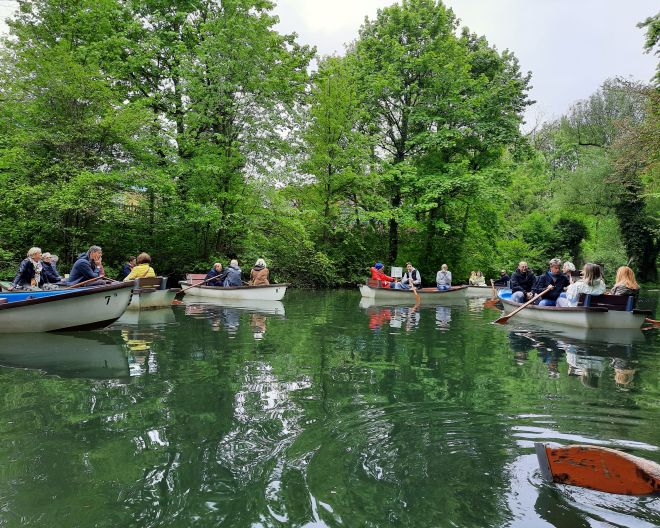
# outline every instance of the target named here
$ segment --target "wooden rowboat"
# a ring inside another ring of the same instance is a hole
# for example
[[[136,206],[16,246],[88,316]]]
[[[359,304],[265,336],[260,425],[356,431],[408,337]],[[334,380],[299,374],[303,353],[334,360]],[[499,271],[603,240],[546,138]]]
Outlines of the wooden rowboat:
[[[360,292],[363,298],[379,301],[398,302],[415,302],[415,296],[413,290],[391,289],[389,288],[375,287],[365,284],[359,286]],[[452,301],[466,299],[468,286],[457,286],[446,290],[440,291],[435,288],[422,288],[417,290],[423,303],[442,303],[446,301]]]
[[[167,288],[167,277],[149,277],[147,278],[139,278],[135,280],[135,285],[131,302],[128,307],[128,310],[144,310],[170,307],[177,293],[182,290],[179,288]]]
[[[288,283],[253,286],[227,287],[210,286],[202,285],[196,286],[186,291],[187,296],[201,297],[218,300],[253,300],[280,301],[284,296],[289,285]],[[204,279],[205,275],[188,274],[185,281],[179,282],[183,288],[189,287],[201,283]]]
[[[577,445],[553,448],[540,443],[534,443],[542,477],[545,481],[582,487],[610,493],[629,495],[647,495],[660,492],[660,464],[616,450],[592,445]]]
[[[0,293],[0,333],[42,332],[60,330],[83,330],[105,327],[119,318],[125,311],[131,299],[134,282],[129,282],[101,286],[64,290]]]
[[[589,295],[584,305],[566,308],[551,306],[551,307],[531,305],[519,312],[515,318],[537,321],[544,323],[590,328],[629,329],[640,328],[646,318],[651,315],[651,311],[628,309],[627,297],[603,295],[601,296],[593,296],[593,303]],[[502,302],[505,314],[509,314],[522,305],[511,300],[512,291],[507,289],[498,292],[498,297]]]

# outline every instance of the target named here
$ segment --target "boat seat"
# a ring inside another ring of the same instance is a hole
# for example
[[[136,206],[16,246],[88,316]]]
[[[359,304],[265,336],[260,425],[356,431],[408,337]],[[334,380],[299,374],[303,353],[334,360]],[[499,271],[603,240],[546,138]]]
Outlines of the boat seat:
[[[206,277],[206,274],[186,274],[186,281],[190,283],[190,285],[193,285],[198,284],[204,281]]]
[[[163,277],[147,277],[141,278],[136,279],[136,288],[154,288],[159,289],[162,285]]]
[[[578,306],[591,307],[600,307],[615,311],[633,311],[635,302],[634,296],[612,295],[600,295],[580,294],[578,302]]]

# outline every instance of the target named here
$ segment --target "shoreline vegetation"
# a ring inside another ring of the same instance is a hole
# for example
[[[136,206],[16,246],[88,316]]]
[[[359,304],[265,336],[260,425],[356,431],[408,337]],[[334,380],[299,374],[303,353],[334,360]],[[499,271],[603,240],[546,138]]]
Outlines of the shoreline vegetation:
[[[533,72],[522,72],[513,51],[499,51],[483,37],[459,25],[457,14],[433,0],[405,0],[384,9],[363,24],[344,56],[315,57],[316,49],[297,43],[295,35],[278,34],[270,1],[239,0],[163,4],[114,0],[82,5],[51,0],[31,0],[9,21],[10,35],[0,46],[0,278],[12,279],[27,249],[36,245],[60,256],[59,272],[67,272],[77,255],[94,243],[103,247],[106,275],[115,277],[128,256],[148,251],[160,276],[208,271],[214,262],[236,258],[246,267],[262,256],[278,281],[311,288],[348,287],[364,281],[376,260],[397,267],[410,260],[428,283],[445,262],[459,283],[478,268],[490,279],[526,260],[535,271],[543,271],[549,258],[601,264],[609,285],[619,265],[630,265],[646,288],[657,284],[660,247],[660,197],[658,168],[660,95],[658,75],[647,83],[620,77],[606,80],[587,100],[577,101],[564,116],[521,133]],[[646,36],[646,52],[658,54],[660,14],[639,23]]]

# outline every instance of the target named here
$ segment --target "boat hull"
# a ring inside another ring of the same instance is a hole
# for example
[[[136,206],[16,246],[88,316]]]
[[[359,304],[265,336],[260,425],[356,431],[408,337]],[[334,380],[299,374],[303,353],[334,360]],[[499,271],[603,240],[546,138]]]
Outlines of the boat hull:
[[[0,304],[0,333],[17,333],[44,332],[60,330],[82,330],[106,327],[119,318],[125,311],[131,300],[133,282],[103,286],[46,292],[27,292],[33,299],[18,300]],[[3,294],[0,297],[26,294]]]
[[[146,310],[170,307],[177,293],[180,289],[162,289],[160,290],[148,290],[134,291],[131,301],[127,309],[132,311],[139,310]]]
[[[493,288],[489,286],[468,286],[467,290],[467,294],[466,294],[468,298],[489,298],[494,296]],[[495,289],[497,292],[500,288],[495,287]]]
[[[531,305],[514,315],[518,319],[524,319],[553,325],[577,327],[595,329],[639,329],[643,323],[647,314],[627,311],[618,311],[599,308],[580,307],[568,308]],[[503,290],[497,294],[502,302],[505,314],[509,314],[520,306],[520,303],[516,303],[510,300],[510,290]]]
[[[289,284],[270,284],[272,285],[254,286],[230,287],[196,286],[186,291],[186,296],[219,300],[253,300],[280,301],[284,296]],[[180,283],[184,288],[190,286],[189,281],[183,281]]]
[[[403,302],[414,303],[416,299],[413,290],[404,290],[384,288],[374,288],[364,284],[359,286],[360,292],[363,298],[386,302]],[[453,301],[466,299],[468,286],[458,286],[448,290],[440,291],[435,288],[423,288],[418,291],[421,302],[428,303],[442,303],[446,301]]]

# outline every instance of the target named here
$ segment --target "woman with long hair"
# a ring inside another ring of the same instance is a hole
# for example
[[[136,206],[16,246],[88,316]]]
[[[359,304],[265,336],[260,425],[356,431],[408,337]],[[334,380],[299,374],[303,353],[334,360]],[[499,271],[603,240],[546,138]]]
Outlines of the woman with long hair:
[[[581,279],[569,285],[566,292],[566,297],[561,297],[557,299],[556,305],[562,307],[574,307],[578,305],[579,298],[580,294],[600,295],[606,292],[606,287],[602,277],[602,272],[599,265],[591,263],[586,263],[581,272]]]
[[[615,283],[610,293],[612,295],[630,295],[637,296],[639,292],[639,286],[635,279],[633,270],[627,266],[622,266],[618,268]]]

